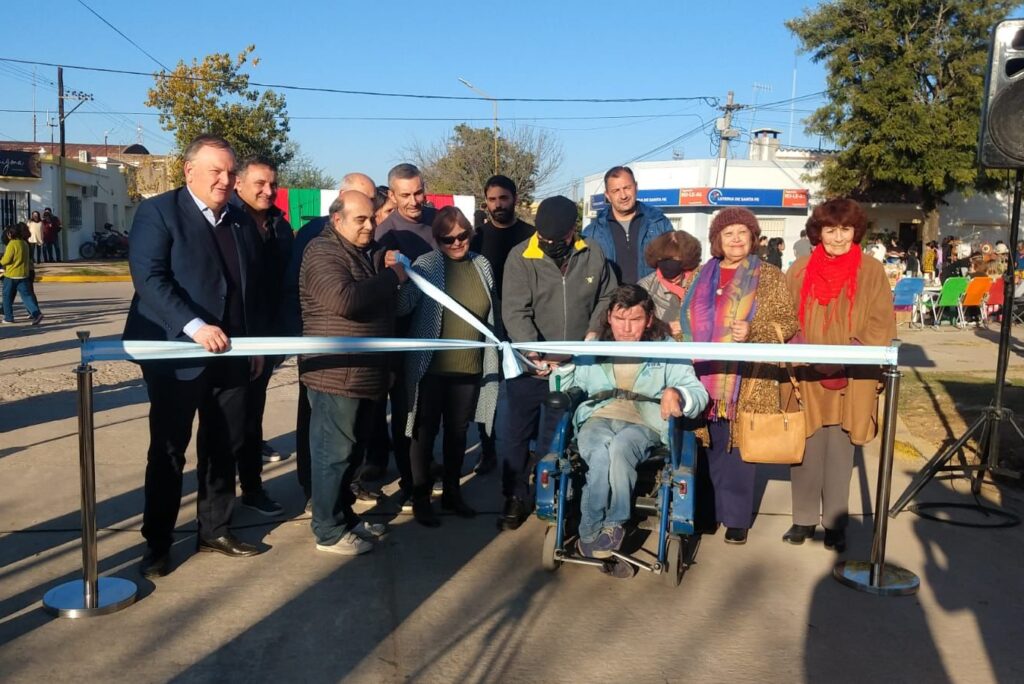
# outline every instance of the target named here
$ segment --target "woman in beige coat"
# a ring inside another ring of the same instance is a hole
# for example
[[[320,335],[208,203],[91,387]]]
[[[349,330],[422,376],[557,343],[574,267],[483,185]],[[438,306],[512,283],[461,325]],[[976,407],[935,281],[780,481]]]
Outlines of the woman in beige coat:
[[[856,345],[889,345],[896,334],[890,287],[882,263],[864,256],[860,243],[867,229],[867,217],[859,205],[851,199],[834,199],[817,206],[806,224],[807,236],[814,246],[811,255],[797,260],[787,273],[787,283],[798,308],[804,342],[811,344]],[[797,545],[812,537],[819,521],[825,529],[825,546],[838,552],[845,551],[849,493],[855,447],[869,443],[876,435],[880,368],[817,364],[798,370],[805,406],[808,436],[803,463],[791,467],[793,524],[782,540]]]

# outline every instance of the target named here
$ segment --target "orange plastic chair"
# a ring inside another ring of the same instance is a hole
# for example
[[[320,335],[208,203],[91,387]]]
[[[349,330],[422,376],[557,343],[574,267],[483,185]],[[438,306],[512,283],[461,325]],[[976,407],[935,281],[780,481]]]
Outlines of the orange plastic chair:
[[[986,302],[988,295],[992,285],[992,279],[987,276],[980,276],[971,279],[960,301],[958,327],[966,327],[968,323],[966,318],[965,311],[966,307],[977,307],[979,310],[979,323],[987,323]]]

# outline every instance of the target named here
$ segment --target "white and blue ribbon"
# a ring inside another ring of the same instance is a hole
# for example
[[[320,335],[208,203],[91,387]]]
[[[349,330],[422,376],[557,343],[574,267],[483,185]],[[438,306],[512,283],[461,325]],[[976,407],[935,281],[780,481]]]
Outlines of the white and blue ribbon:
[[[776,363],[781,362],[878,366],[898,364],[898,346],[885,346],[733,343],[574,341],[554,341],[511,343],[499,339],[491,329],[446,293],[433,285],[414,269],[403,254],[397,258],[404,267],[411,281],[425,294],[452,311],[482,334],[486,341],[419,339],[329,337],[231,337],[229,350],[217,354],[209,352],[195,342],[86,340],[81,344],[82,365],[97,361],[145,361],[199,359],[226,356],[260,356],[421,351],[495,347],[501,352],[504,376],[511,379],[522,374],[524,367],[535,370],[544,368],[525,358],[524,351],[573,356],[586,355],[693,361],[693,359]]]

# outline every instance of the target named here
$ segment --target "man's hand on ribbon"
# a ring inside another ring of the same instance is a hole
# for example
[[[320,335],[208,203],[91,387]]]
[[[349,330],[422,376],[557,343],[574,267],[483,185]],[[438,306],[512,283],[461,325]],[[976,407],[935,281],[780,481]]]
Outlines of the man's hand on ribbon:
[[[392,268],[398,276],[400,282],[404,283],[408,278],[405,268],[410,265],[408,258],[403,255],[397,250],[390,250],[385,253],[384,263],[385,267]]]
[[[216,326],[208,324],[203,324],[195,333],[191,338],[197,343],[203,346],[206,351],[213,353],[220,353],[226,351],[230,345],[230,340],[226,333],[220,328]]]

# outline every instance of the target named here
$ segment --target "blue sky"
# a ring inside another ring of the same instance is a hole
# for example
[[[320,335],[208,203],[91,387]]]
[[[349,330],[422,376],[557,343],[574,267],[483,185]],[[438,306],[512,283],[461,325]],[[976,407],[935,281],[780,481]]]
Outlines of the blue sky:
[[[463,77],[493,97],[603,98],[725,96],[729,89],[745,105],[790,100],[795,67],[797,97],[821,92],[825,73],[804,54],[783,24],[812,3],[794,1],[622,2],[322,2],[295,0],[284,3],[214,3],[185,0],[171,4],[118,0],[84,0],[158,60],[169,66],[214,52],[236,53],[253,42],[261,63],[250,74],[255,81],[363,90],[473,96],[457,79]],[[414,140],[426,144],[442,139],[457,122],[302,120],[303,116],[396,117],[450,117],[489,127],[493,108],[488,101],[436,101],[286,92],[292,136],[315,161],[337,177],[351,170],[364,170],[380,182]],[[637,157],[719,116],[704,102],[640,103],[499,103],[501,126],[542,126],[562,144],[565,158],[555,180],[541,190],[569,194],[571,180]],[[0,57],[147,71],[160,67],[74,0],[5,2],[4,22],[10,37]],[[69,142],[102,142],[105,131],[111,144],[135,142],[137,122],[144,142],[154,153],[168,151],[173,135],[160,129],[156,116],[140,114],[151,78],[65,69],[65,87],[91,93],[97,98],[66,119]],[[800,120],[822,101],[820,97],[796,103],[791,132],[789,105],[739,112],[734,124],[740,128],[768,126],[783,130],[782,143],[814,147],[819,142],[804,135]],[[30,66],[0,63],[0,109],[32,109]],[[712,156],[708,133],[694,134],[645,159],[671,159],[673,151],[691,158]],[[31,114],[0,112],[0,139],[32,139]],[[44,110],[56,108],[55,88],[41,81],[36,87],[37,140],[50,141]],[[508,121],[517,117],[587,117],[620,115],[662,116],[636,119]],[[56,81],[55,68],[37,67],[38,78]],[[732,144],[734,156],[747,152],[743,142]]]

